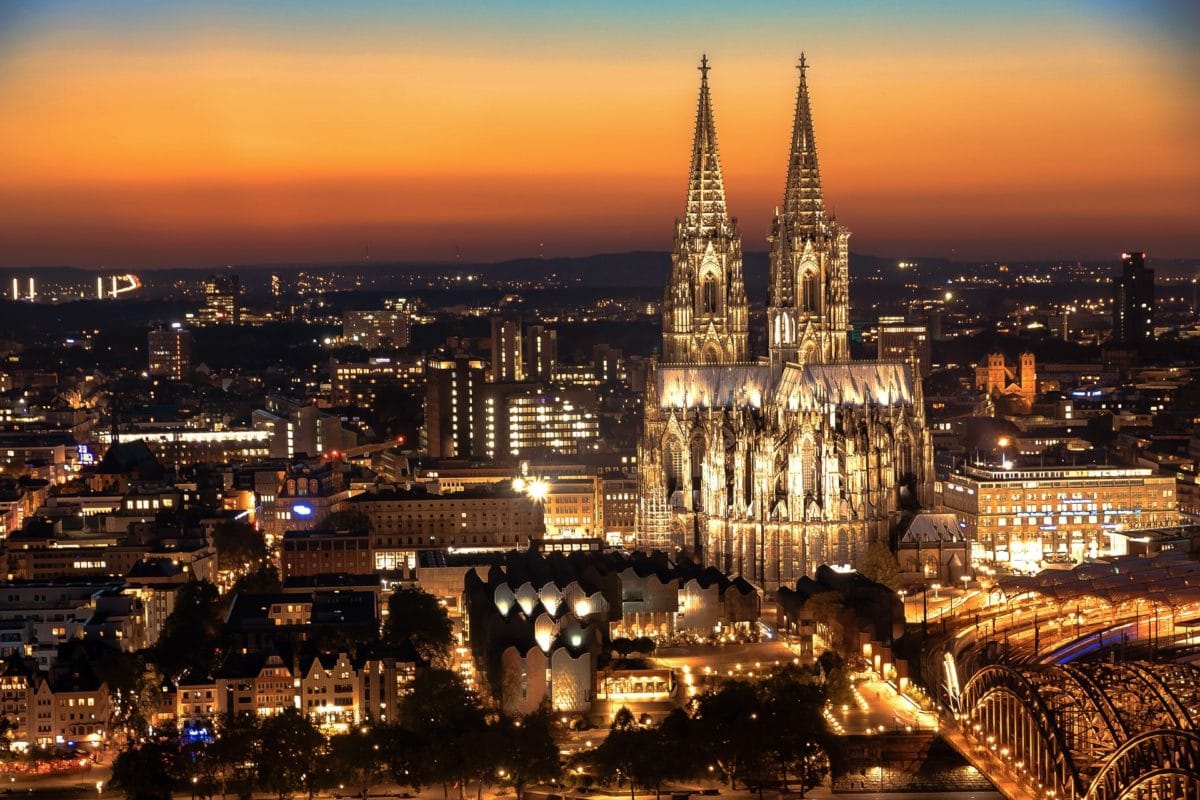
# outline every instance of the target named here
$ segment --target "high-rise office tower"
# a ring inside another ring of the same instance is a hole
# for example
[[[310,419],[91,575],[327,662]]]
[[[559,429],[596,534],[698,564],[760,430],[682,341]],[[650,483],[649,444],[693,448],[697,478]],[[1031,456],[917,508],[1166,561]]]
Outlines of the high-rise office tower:
[[[168,328],[158,328],[149,332],[148,341],[148,371],[151,376],[167,377],[182,381],[190,372],[192,340],[191,332],[178,323],[174,323]]]
[[[403,348],[408,346],[410,338],[410,320],[407,310],[386,310],[347,310],[343,312],[343,338],[368,349],[383,347]]]
[[[485,362],[461,356],[453,359],[429,361],[426,367],[425,435],[427,452],[433,457],[478,457],[483,455],[488,437],[484,412],[485,402],[484,384]]]
[[[542,325],[529,325],[524,334],[524,366],[527,379],[535,381],[549,381],[553,379],[557,360],[557,332]]]
[[[877,358],[882,361],[905,361],[915,356],[919,363],[919,373],[921,377],[927,377],[931,370],[931,346],[927,327],[923,325],[908,324],[903,321],[885,321],[881,319],[877,336]]]
[[[1154,327],[1154,271],[1146,265],[1145,252],[1128,252],[1122,254],[1122,274],[1114,279],[1113,331],[1112,342],[1121,345],[1137,345],[1152,339]]]
[[[492,317],[492,381],[499,383],[519,382],[525,380],[525,373],[523,360],[522,332],[520,315],[512,312],[503,312]]]
[[[228,274],[224,275],[211,275],[205,279],[203,286],[205,298],[205,309],[214,321],[221,324],[240,325],[240,310],[238,306],[240,291],[240,282],[237,275]]]

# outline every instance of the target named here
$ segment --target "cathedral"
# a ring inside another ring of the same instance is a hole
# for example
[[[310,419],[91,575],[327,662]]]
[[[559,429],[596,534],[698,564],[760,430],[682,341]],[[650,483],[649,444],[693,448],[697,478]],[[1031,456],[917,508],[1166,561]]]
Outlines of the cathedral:
[[[704,563],[746,578],[769,592],[813,573],[820,564],[860,564],[870,542],[887,541],[903,502],[924,503],[932,475],[932,454],[915,363],[849,360],[849,232],[826,212],[817,158],[805,60],[802,56],[784,196],[771,225],[766,316],[767,354],[750,353],[749,308],[742,268],[742,249],[736,221],[728,213],[705,57],[700,64],[701,79],[685,212],[676,223],[670,277],[663,296],[663,357],[648,376],[639,457],[638,546],[689,552]]]

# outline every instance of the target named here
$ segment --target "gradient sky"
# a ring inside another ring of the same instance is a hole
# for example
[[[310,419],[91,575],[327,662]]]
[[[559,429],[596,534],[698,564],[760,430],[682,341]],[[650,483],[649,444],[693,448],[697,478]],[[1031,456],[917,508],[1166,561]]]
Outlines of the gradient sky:
[[[361,258],[369,245],[372,259],[450,259],[489,260],[536,254],[569,255],[670,247],[673,220],[683,208],[701,51],[709,54],[716,119],[731,211],[740,218],[745,250],[763,250],[770,216],[782,195],[799,51],[806,50],[826,195],[861,253],[977,258],[1097,258],[1136,248],[1161,256],[1200,256],[1200,62],[1193,51],[1200,32],[1191,3],[912,2],[756,3],[677,1],[590,4],[554,2],[433,3],[421,8],[388,2],[295,3],[0,2],[0,266],[51,265],[134,267]]]

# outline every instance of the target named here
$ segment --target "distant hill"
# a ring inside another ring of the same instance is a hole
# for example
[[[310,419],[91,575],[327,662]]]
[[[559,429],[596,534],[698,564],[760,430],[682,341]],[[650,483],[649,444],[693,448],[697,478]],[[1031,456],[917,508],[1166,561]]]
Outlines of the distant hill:
[[[384,290],[411,285],[410,276],[474,275],[488,282],[536,281],[583,288],[661,288],[666,282],[670,266],[670,253],[657,251],[635,251],[575,257],[525,258],[489,263],[406,261],[382,262],[376,261],[250,264],[205,268],[168,268],[137,271],[145,287],[145,296],[167,297],[177,292],[177,282],[196,282],[208,273],[237,272],[247,292],[254,295],[268,290],[272,273],[290,281],[302,272],[316,273],[327,272],[336,276],[335,287],[339,290],[369,287],[355,282],[356,277],[366,278],[372,289]],[[902,276],[895,267],[901,258],[851,253],[850,274],[853,279],[874,273],[882,275],[887,283],[929,279],[936,282],[970,271],[995,269],[996,262],[953,262],[945,258],[902,256],[904,260],[920,262],[919,271]],[[0,288],[7,289],[12,278],[34,276],[39,280],[89,286],[99,274],[111,274],[117,270],[88,270],[67,266],[0,269]],[[769,258],[767,252],[745,252],[744,273],[748,291],[757,294],[766,290]],[[1189,276],[1200,272],[1200,259],[1151,259],[1159,278]],[[1061,262],[1013,262],[1009,262],[1014,269],[1036,270]],[[1116,257],[1110,261],[1086,262],[1091,265],[1119,270]],[[389,287],[393,278],[406,277]]]

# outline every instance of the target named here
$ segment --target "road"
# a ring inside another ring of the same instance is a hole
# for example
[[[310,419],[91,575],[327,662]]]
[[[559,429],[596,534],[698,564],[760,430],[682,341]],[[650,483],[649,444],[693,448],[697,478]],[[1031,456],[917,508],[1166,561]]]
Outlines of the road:
[[[796,657],[783,640],[777,639],[771,641],[754,643],[740,643],[721,645],[700,645],[683,648],[660,648],[655,654],[655,661],[663,666],[681,670],[686,666],[693,672],[702,673],[707,666],[713,672],[729,677],[738,673],[748,673],[785,664]]]
[[[832,710],[830,715],[836,731],[849,735],[875,734],[896,731],[938,730],[937,716],[933,713],[920,710],[913,702],[898,693],[892,685],[879,679],[870,679],[854,687],[855,702]]]

